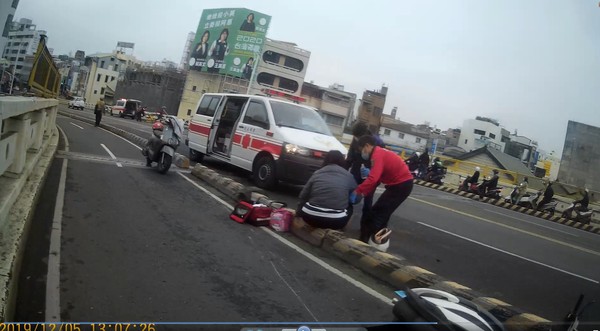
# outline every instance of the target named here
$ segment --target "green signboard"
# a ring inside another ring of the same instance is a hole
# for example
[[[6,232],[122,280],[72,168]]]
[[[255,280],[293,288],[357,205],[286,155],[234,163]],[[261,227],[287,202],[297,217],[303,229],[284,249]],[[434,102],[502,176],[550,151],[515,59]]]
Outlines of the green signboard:
[[[250,79],[257,62],[256,60],[260,55],[266,36],[271,17],[265,14],[243,8],[204,9],[201,18],[192,47],[189,60],[190,70],[225,74],[246,79]]]

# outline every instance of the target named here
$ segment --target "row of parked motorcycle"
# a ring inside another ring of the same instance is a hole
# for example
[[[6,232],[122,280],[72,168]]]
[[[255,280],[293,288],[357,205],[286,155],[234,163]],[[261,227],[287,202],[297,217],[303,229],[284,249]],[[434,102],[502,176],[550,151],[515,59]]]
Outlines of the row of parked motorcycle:
[[[504,202],[552,214],[553,216],[555,212],[559,201],[552,197],[554,193],[549,194],[550,200],[544,199],[544,189],[534,193],[528,193],[520,194],[523,184],[519,184],[514,186],[510,194],[504,197]],[[468,176],[462,183],[459,189],[466,192],[477,194],[481,197],[486,197],[494,199],[502,199],[501,193],[503,188],[496,185],[489,185],[493,178],[486,178],[480,183],[471,180],[472,176]],[[571,220],[574,220],[586,224],[590,224],[594,211],[586,206],[588,202],[583,202],[589,191],[586,190],[583,199],[572,203],[562,212],[561,217]],[[494,170],[494,176],[497,176],[497,170]]]

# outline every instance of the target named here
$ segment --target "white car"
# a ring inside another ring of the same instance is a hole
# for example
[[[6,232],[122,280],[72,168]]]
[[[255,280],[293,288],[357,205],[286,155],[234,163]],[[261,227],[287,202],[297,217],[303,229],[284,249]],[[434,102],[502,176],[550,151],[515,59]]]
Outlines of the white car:
[[[74,99],[69,101],[68,106],[68,108],[77,109],[83,110],[85,107],[85,99],[81,97],[75,97]]]

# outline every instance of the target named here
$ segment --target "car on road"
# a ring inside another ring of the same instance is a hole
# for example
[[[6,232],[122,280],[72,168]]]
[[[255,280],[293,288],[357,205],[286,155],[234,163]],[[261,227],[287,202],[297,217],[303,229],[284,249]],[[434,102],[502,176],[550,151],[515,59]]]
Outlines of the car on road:
[[[260,187],[267,188],[275,186],[279,180],[297,184],[305,184],[312,174],[321,167],[324,158],[330,150],[337,150],[346,155],[347,150],[331,133],[326,123],[315,108],[264,96],[216,93],[205,93],[199,103],[189,125],[187,144],[190,150],[190,158],[195,161],[200,161],[207,155],[252,172],[255,184]]]
[[[74,98],[68,102],[68,108],[77,109],[83,110],[85,107],[85,99],[81,97],[76,97]]]
[[[141,107],[141,101],[133,99],[119,99],[113,107],[112,107],[110,112],[111,116],[116,115],[122,118],[127,117],[134,119],[136,111]]]

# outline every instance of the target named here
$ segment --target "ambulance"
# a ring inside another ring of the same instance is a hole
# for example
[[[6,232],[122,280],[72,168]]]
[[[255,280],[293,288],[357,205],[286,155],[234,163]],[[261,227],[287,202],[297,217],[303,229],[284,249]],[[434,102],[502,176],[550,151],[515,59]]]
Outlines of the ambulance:
[[[251,172],[256,185],[262,188],[272,188],[280,181],[296,184],[304,184],[316,170],[320,168],[327,153],[332,150],[337,150],[346,156],[347,150],[331,133],[328,127],[316,109],[302,105],[265,96],[218,93],[206,93],[202,97],[189,124],[189,132],[186,144],[190,147],[190,160],[201,162],[205,155],[221,160]]]

